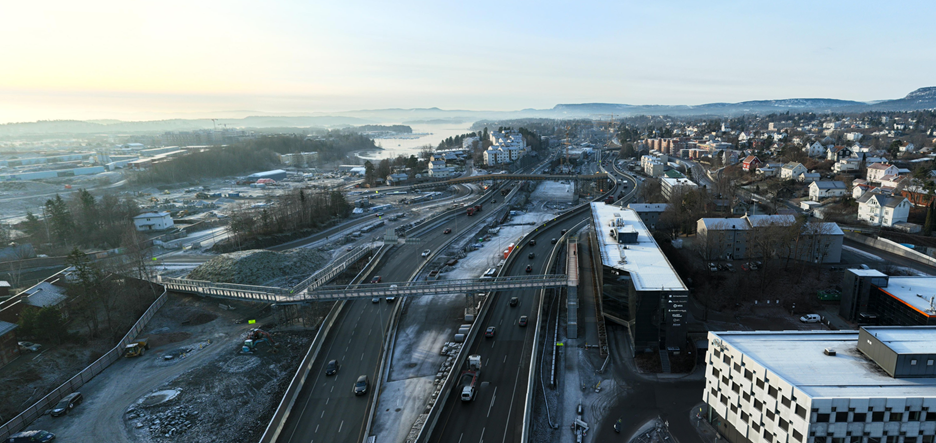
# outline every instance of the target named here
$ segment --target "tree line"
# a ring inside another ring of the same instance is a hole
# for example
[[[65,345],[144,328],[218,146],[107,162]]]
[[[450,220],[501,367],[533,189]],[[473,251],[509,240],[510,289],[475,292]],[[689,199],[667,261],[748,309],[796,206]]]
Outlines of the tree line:
[[[42,245],[49,245],[54,249],[67,249],[77,247],[110,249],[122,246],[128,230],[135,230],[131,220],[140,213],[140,209],[134,200],[128,197],[122,199],[109,193],[97,199],[85,189],[80,189],[66,199],[58,195],[46,201],[42,208],[44,217],[40,218],[31,211],[27,212],[26,221],[20,226],[33,242]]]
[[[298,189],[279,196],[271,204],[261,208],[241,208],[232,215],[229,228],[232,235],[220,248],[224,249],[239,248],[254,243],[262,237],[293,233],[308,230],[317,230],[332,225],[338,220],[349,217],[353,208],[341,192],[336,190],[328,191],[305,189]]]

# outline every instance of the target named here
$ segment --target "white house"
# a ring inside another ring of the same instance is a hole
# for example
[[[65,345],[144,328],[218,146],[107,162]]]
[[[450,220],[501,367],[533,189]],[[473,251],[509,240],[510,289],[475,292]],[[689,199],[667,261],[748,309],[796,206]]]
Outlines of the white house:
[[[801,174],[808,172],[806,168],[802,164],[795,162],[791,162],[786,164],[781,168],[780,175],[780,179],[795,179]]]
[[[447,177],[453,174],[455,168],[447,167],[445,161],[438,160],[428,162],[429,167],[428,172],[430,177],[438,178],[442,178]]]
[[[837,173],[854,171],[858,171],[860,168],[860,160],[856,158],[843,158],[837,161],[833,166],[833,171]]]
[[[821,179],[821,174],[817,172],[808,172],[802,174],[798,176],[797,181],[804,183],[809,183],[817,181]]]
[[[499,164],[505,163],[510,161],[508,152],[499,148],[490,147],[490,148],[484,151],[483,156],[484,164],[488,166],[493,166]]]
[[[847,194],[847,188],[843,181],[832,181],[827,180],[823,181],[814,181],[809,186],[809,200],[818,201],[823,198],[841,197]]]
[[[866,180],[871,183],[876,183],[880,182],[881,178],[887,175],[899,175],[899,169],[895,166],[882,163],[875,163],[868,166],[867,169]]]
[[[809,157],[821,157],[825,154],[826,148],[818,141],[804,147],[804,150]]]
[[[899,151],[902,152],[911,153],[915,152],[915,147],[913,143],[910,143],[905,141],[900,144]]]
[[[174,224],[169,212],[161,211],[163,212],[149,213],[144,213],[134,217],[134,222],[135,226],[138,231],[157,231],[172,228]]]
[[[891,227],[898,223],[906,223],[908,218],[911,205],[908,199],[904,197],[893,197],[868,191],[858,199],[859,208],[858,213],[858,219],[875,226],[879,225],[887,227]]]

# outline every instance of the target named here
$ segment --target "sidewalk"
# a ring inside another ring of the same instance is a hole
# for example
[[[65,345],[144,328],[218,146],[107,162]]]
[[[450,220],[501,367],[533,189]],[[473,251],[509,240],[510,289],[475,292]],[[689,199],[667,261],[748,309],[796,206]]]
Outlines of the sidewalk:
[[[721,441],[721,438],[713,426],[706,420],[708,407],[705,403],[700,403],[689,411],[690,421],[693,425],[699,436],[705,443],[713,443]]]

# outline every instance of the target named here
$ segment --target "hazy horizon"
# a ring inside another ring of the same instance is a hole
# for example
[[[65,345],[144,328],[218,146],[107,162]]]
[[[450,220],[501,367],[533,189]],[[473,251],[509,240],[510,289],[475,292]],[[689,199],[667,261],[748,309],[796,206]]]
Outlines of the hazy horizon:
[[[292,0],[268,5],[249,2],[74,3],[54,1],[41,4],[5,4],[0,7],[0,37],[9,43],[0,52],[8,68],[0,73],[0,122],[70,119],[158,120],[176,118],[242,117],[248,115],[304,115],[390,108],[431,108],[490,111],[552,108],[555,104],[600,102],[642,105],[696,105],[705,103],[794,98],[826,98],[865,101],[900,98],[919,87],[931,86],[936,60],[919,56],[919,48],[934,47],[936,37],[927,32],[936,4],[916,1],[901,5],[843,2],[755,5],[735,1],[716,6],[687,2],[660,4],[616,2],[575,5],[551,2],[526,5],[493,3],[444,5],[429,2],[312,4]]]

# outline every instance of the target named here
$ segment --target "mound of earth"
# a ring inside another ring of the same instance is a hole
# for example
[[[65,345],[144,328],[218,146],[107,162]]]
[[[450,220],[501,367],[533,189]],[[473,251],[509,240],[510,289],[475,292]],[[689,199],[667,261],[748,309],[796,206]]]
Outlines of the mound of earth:
[[[234,252],[220,255],[197,267],[186,277],[190,279],[227,283],[276,286],[285,287],[298,283],[328,263],[330,257],[320,251],[311,249],[299,249],[280,252],[264,250],[254,250]]]

